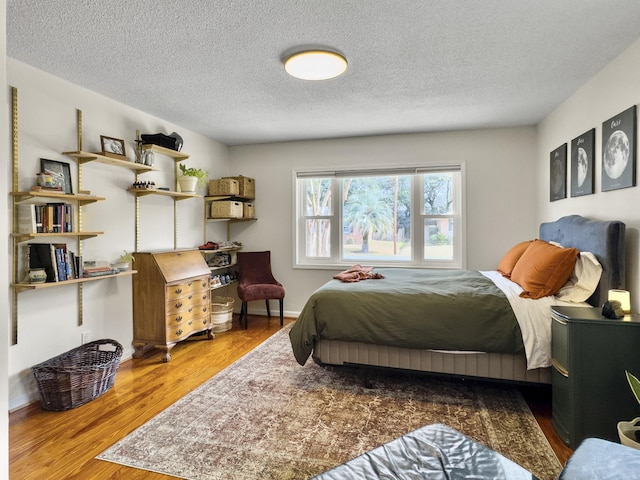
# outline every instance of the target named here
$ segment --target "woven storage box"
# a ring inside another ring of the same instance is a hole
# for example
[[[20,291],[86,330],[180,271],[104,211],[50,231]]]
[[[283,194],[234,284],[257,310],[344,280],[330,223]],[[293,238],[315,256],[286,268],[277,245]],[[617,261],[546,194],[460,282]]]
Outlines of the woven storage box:
[[[209,183],[209,196],[229,195],[233,195],[234,196],[239,195],[239,182],[232,178],[223,178],[221,179],[211,180]]]
[[[228,178],[238,181],[239,187],[239,196],[246,198],[255,199],[255,179],[243,176],[238,176],[236,177],[223,177]]]
[[[211,203],[211,218],[242,218],[243,214],[243,207],[241,202],[231,201],[215,201]]]
[[[214,296],[211,301],[211,314],[212,332],[221,332],[230,330],[232,325],[232,320],[234,300],[232,297]]]
[[[41,398],[42,409],[56,411],[68,410],[82,405],[100,396],[113,386],[116,374],[123,352],[122,345],[114,340],[104,339],[88,343],[32,367]]]
[[[255,213],[254,204],[249,202],[245,202],[244,204],[243,202],[243,218],[253,218],[255,217]]]

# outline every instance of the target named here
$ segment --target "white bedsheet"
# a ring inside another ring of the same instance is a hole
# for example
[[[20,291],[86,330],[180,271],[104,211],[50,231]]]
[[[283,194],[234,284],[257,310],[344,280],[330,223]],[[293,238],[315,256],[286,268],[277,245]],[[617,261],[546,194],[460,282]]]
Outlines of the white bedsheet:
[[[523,290],[519,285],[504,277],[498,271],[480,271],[483,275],[493,281],[504,293],[508,299],[521,329],[527,361],[527,370],[551,366],[551,316],[550,307],[555,305],[578,306],[590,307],[589,303],[571,303],[560,300],[553,296],[549,296],[537,299],[522,298],[518,296]]]

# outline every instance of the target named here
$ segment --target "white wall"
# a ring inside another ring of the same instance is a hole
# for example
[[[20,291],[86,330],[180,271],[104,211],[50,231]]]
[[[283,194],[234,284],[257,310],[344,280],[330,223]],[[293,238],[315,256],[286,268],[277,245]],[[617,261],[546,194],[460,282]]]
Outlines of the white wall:
[[[256,222],[232,225],[233,238],[242,242],[245,250],[271,249],[274,275],[286,287],[285,310],[291,315],[298,314],[310,293],[327,281],[335,271],[293,269],[292,254],[293,235],[292,230],[292,170],[303,168],[342,168],[375,166],[431,164],[443,161],[465,161],[466,168],[467,267],[471,269],[493,269],[507,250],[517,242],[537,236],[537,225],[533,212],[538,186],[535,180],[536,140],[534,127],[386,136],[230,147],[231,172],[256,178]],[[256,302],[250,306],[250,311],[260,312],[263,306]]]
[[[60,152],[76,150],[76,109],[81,109],[83,120],[83,151],[100,151],[100,134],[125,140],[128,157],[133,160],[136,129],[144,133],[169,133],[176,130],[184,139],[184,152],[191,155],[186,164],[207,169],[211,176],[226,175],[228,166],[227,147],[219,143],[70,83],[12,59],[7,59],[7,84],[18,88],[19,100],[19,144],[20,190],[27,190],[32,186],[42,158],[70,162],[73,181],[77,181],[77,163]],[[31,366],[79,345],[81,341],[81,332],[90,331],[92,339],[113,338],[123,344],[125,358],[131,355],[132,325],[132,306],[131,277],[85,283],[83,287],[84,325],[78,326],[78,294],[76,285],[70,285],[20,293],[18,304],[18,344],[9,348],[9,407],[14,408],[38,398],[31,370]],[[131,170],[91,162],[83,167],[82,187],[107,200],[85,206],[83,216],[83,230],[105,232],[99,236],[83,242],[84,259],[114,261],[124,250],[135,251],[135,197],[125,190],[136,180]],[[170,197],[147,196],[140,198],[140,227],[139,250],[172,249],[174,245],[174,218],[173,201]],[[179,231],[177,248],[192,248],[201,244],[204,237],[203,199],[189,199],[177,202]],[[156,154],[156,163],[163,171],[144,174],[141,179],[154,181],[157,186],[173,187],[174,159]],[[66,239],[69,248],[78,249],[74,239]]]
[[[640,285],[638,265],[638,231],[640,227],[640,187],[635,187],[605,192],[601,190],[602,148],[602,123],[615,115],[640,102],[640,39],[589,81],[542,122],[538,127],[538,145],[537,174],[540,191],[537,196],[538,202],[539,221],[549,221],[565,215],[577,214],[596,219],[612,219],[625,221],[627,227],[626,244],[626,284],[631,293],[633,311],[640,311]],[[567,183],[568,198],[553,202],[549,202],[549,153],[566,141],[569,153],[571,140],[592,128],[596,128],[595,155],[595,194],[570,198],[570,183]]]
[[[8,447],[9,443],[8,422],[9,391],[8,386],[8,348],[4,348],[9,344],[9,307],[10,303],[9,286],[9,266],[6,255],[0,255],[0,272],[5,272],[0,278],[0,290],[3,294],[4,300],[0,301],[0,354],[0,411],[0,441],[0,478],[9,478]],[[0,129],[3,133],[0,137],[0,157],[10,159],[9,112],[9,91],[5,88],[5,94],[0,97]],[[0,84],[6,85],[6,0],[0,0]],[[7,202],[10,183],[10,175],[11,161],[0,162],[3,166],[1,177],[6,180],[0,183],[0,211],[9,212]],[[0,251],[8,252],[9,215],[2,215],[4,220],[0,225]]]

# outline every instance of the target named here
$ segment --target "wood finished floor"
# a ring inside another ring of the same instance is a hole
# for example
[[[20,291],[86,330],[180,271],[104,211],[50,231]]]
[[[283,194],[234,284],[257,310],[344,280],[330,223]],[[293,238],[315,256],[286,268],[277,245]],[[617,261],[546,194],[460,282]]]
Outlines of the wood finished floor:
[[[160,474],[118,465],[94,459],[97,455],[251,350],[280,328],[277,317],[250,316],[248,330],[240,329],[235,317],[231,331],[218,333],[213,341],[202,340],[182,342],[172,349],[173,360],[168,363],[161,363],[159,351],[149,351],[142,359],[123,361],[120,366],[114,387],[99,398],[83,406],[64,412],[46,412],[36,403],[10,413],[9,425],[10,447],[10,480],[108,479],[149,480],[173,478]],[[559,459],[563,465],[572,452],[557,436],[551,424],[551,396],[549,388],[522,387],[521,391]],[[291,323],[295,319],[287,318],[285,324]]]

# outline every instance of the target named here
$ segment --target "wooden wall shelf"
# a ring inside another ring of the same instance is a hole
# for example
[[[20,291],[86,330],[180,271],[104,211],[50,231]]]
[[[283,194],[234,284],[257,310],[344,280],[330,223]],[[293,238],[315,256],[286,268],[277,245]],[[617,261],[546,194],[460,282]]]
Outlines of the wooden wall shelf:
[[[80,151],[71,151],[62,153],[65,155],[74,158],[81,164],[92,162],[102,163],[124,168],[130,169],[139,173],[144,173],[150,171],[159,171],[159,169],[146,165],[126,160],[123,160],[106,156],[101,153]]]
[[[11,192],[11,194],[14,198],[16,202],[20,202],[36,198],[60,200],[66,202],[77,202],[80,206],[100,201],[104,201],[106,197],[102,197],[80,194],[72,194],[58,193],[54,191],[38,190],[30,190],[32,191],[16,192]]]
[[[48,233],[13,233],[10,235],[19,242],[21,242],[37,238],[52,237],[56,238],[57,237],[70,237],[77,238],[82,240],[95,237],[104,234],[104,232],[70,232]]]
[[[133,194],[137,196],[157,195],[173,197],[176,200],[180,200],[194,198],[199,198],[203,196],[197,194],[177,192],[158,189],[143,189],[129,188],[128,191]]]
[[[20,283],[12,284],[12,287],[17,291],[35,290],[60,286],[66,285],[83,283],[110,278],[128,276],[138,273],[136,270],[128,270],[126,271],[112,274],[93,277],[86,277],[56,282],[34,283]]]

